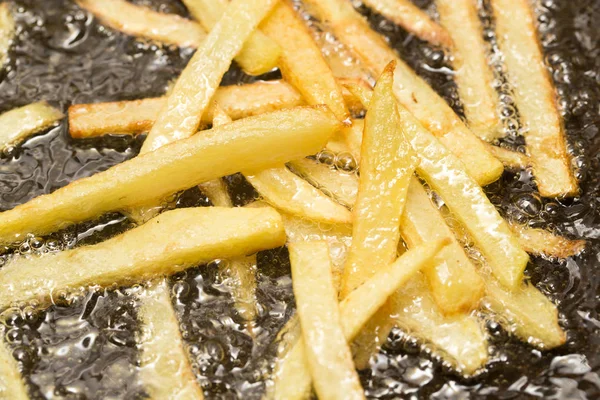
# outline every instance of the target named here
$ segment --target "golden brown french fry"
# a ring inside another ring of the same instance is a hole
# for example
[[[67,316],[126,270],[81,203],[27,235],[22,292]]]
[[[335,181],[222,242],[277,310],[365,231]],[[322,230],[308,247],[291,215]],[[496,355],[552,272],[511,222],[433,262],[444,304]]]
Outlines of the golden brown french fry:
[[[408,281],[418,270],[427,266],[435,255],[444,245],[445,241],[437,241],[416,248],[407,252],[394,262],[379,271],[363,285],[348,295],[339,305],[342,326],[346,341],[351,341],[358,333],[374,312],[379,309],[394,292]],[[294,399],[303,399],[310,390],[311,378],[307,371],[303,342],[302,338],[295,342],[293,337],[288,341],[289,349],[278,361],[274,374],[274,385],[272,398],[289,400]]]
[[[531,228],[514,223],[509,225],[514,234],[515,234],[524,250],[531,254],[562,259],[576,255],[583,251],[586,245],[586,240],[570,240],[554,234],[542,229]]]
[[[365,127],[361,154],[359,188],[356,204],[353,210],[353,240],[344,271],[340,295],[342,299],[371,276],[380,268],[390,263],[396,258],[398,245],[400,238],[399,226],[410,179],[413,174],[416,163],[414,153],[400,126],[399,116],[396,107],[396,100],[391,92],[393,64],[390,65],[377,82],[365,119]]]
[[[494,75],[487,59],[488,50],[483,38],[483,28],[479,18],[476,0],[437,0],[435,2],[441,23],[450,36],[454,46],[450,47],[453,57],[452,64],[455,72],[454,77],[467,119],[469,128],[480,137],[486,141],[491,142],[504,135],[503,126],[498,112],[500,103],[498,93],[493,86]]]
[[[15,32],[15,22],[12,13],[10,9],[10,3],[5,2],[0,5],[0,68],[4,67],[8,60],[8,52],[13,40]]]
[[[285,243],[285,233],[281,218],[275,210],[267,208],[253,209],[204,207],[167,211],[145,224],[99,244],[41,256],[17,257],[8,262],[0,271],[0,307],[35,298],[46,301],[56,295],[59,291],[91,285],[125,284],[180,271],[187,267],[218,258],[230,258],[280,246]]]
[[[345,104],[341,88],[336,81],[319,48],[314,41],[308,29],[286,2],[280,2],[274,9],[272,13],[263,23],[261,27],[268,36],[278,44],[282,50],[280,65],[280,69],[285,80],[295,86],[310,105],[326,104],[341,121],[347,120],[350,116],[349,112]]]
[[[444,201],[453,215],[469,233],[472,239],[486,260],[494,275],[500,282],[508,288],[517,288],[521,285],[523,278],[523,272],[529,260],[527,253],[521,248],[520,244],[511,231],[506,221],[501,217],[496,209],[490,202],[481,188],[477,183],[466,171],[463,163],[415,120],[413,125],[417,128],[413,130],[404,129],[406,134],[419,156],[420,162],[417,168],[417,172]],[[407,121],[414,117],[405,109],[399,105],[399,109],[402,120]]]
[[[328,197],[323,193],[284,167],[277,167],[250,174],[244,174],[248,181],[269,204],[288,213],[320,222],[344,224],[352,222],[352,214],[345,208]]]
[[[161,13],[130,3],[124,0],[76,0],[77,4],[82,8],[92,13],[103,23],[116,30],[132,35],[154,40],[162,43],[186,47],[198,47],[202,43],[206,36],[201,26],[194,22],[178,16]]]
[[[62,112],[44,102],[38,102],[11,110],[0,115],[0,149],[17,143],[36,133],[49,127],[64,117]]]
[[[293,170],[314,186],[329,194],[341,204],[349,208],[353,207],[356,201],[356,197],[358,192],[358,178],[356,172],[347,172],[333,169],[332,167],[312,159],[304,158],[305,159],[294,160],[289,163]]]
[[[172,92],[169,96],[166,104],[159,114],[142,147],[141,153],[152,151],[168,143],[189,137],[196,133],[200,124],[202,115],[206,110],[224,74],[229,68],[234,57],[240,50],[247,39],[278,0],[232,0],[228,5],[222,17],[207,36],[179,77]]]
[[[516,335],[522,340],[541,349],[550,349],[564,344],[567,336],[558,323],[558,312],[555,305],[531,284],[526,283],[516,290],[508,291],[492,279],[486,279],[486,295],[483,302],[486,308],[492,312],[492,317],[496,320],[509,332]]]
[[[331,270],[331,263],[326,242],[299,242],[288,245],[292,272],[292,281],[302,333],[306,360],[316,393],[321,399],[365,399],[364,392],[353,364],[350,350],[343,331],[336,291],[333,285]]]
[[[422,40],[427,41],[433,44],[448,48],[452,46],[452,38],[448,31],[430,18],[425,12],[420,9],[409,0],[365,0],[365,5],[374,10],[396,24],[402,27],[408,32],[413,34]]]
[[[179,322],[172,306],[168,284],[163,281],[156,284],[148,290],[140,300],[139,317],[143,324],[142,337],[139,346],[141,351],[139,372],[145,389],[153,399],[204,399],[203,392],[197,382],[188,357],[179,329]]]
[[[510,150],[497,146],[489,144],[488,148],[495,157],[502,162],[505,168],[513,170],[524,169],[530,166],[530,161],[529,157],[525,154],[515,151]]]
[[[278,45],[270,39],[259,30],[251,34],[238,54],[235,59],[244,70],[246,72],[251,75],[258,75],[266,73],[277,67],[278,62],[281,51]],[[206,32],[210,32],[222,16],[228,3],[227,0],[183,0],[191,15],[202,25]]]
[[[503,55],[509,81],[514,91],[515,102],[525,131],[524,135],[539,192],[543,197],[572,196],[577,195],[579,191],[578,184],[571,168],[570,157],[567,151],[563,122],[557,107],[556,94],[544,63],[530,6],[526,0],[492,0],[491,4],[494,13],[498,44]]]
[[[19,366],[13,357],[3,338],[0,341],[0,399],[11,400],[29,400],[28,390],[21,375]]]
[[[139,156],[95,175],[74,182],[48,195],[38,197],[9,211],[0,213],[0,242],[5,243],[18,240],[28,233],[45,234],[70,224],[86,220],[112,210],[119,210],[143,205],[148,202],[207,181],[243,170],[260,170],[314,153],[322,149],[330,135],[339,129],[341,124],[330,111],[323,107],[301,107],[240,120],[208,131],[145,155]]]
[[[482,186],[494,181],[502,174],[503,166],[489,151],[481,140],[472,133],[448,105],[428,84],[406,65],[378,34],[371,30],[367,22],[353,8],[350,2],[345,0],[307,0],[306,2],[320,19],[328,23],[336,37],[351,49],[359,58],[375,75],[379,75],[392,59],[397,62],[394,77],[394,93],[398,100],[428,129],[464,163],[469,173]]]
[[[129,134],[135,134],[148,131],[152,128],[157,116],[166,103],[166,98],[150,98],[138,100],[74,105],[68,108],[69,134],[75,138],[94,137],[110,133]],[[201,119],[201,123],[212,123],[215,109],[217,104],[234,120],[287,108],[303,105],[304,101],[301,96],[292,86],[281,80],[262,82],[240,85],[223,86],[218,88],[211,103]]]

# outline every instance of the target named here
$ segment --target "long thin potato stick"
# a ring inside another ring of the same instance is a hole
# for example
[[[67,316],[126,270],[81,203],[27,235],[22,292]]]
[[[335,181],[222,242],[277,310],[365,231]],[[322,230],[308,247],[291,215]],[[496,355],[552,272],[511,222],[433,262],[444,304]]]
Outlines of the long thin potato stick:
[[[481,188],[477,183],[466,171],[463,163],[415,120],[413,125],[415,129],[405,129],[405,133],[418,154],[420,161],[417,172],[444,201],[452,213],[467,231],[485,258],[495,277],[504,285],[509,288],[516,288],[520,286],[523,278],[523,272],[529,260],[527,253],[522,249],[518,241],[511,231],[506,221],[501,217],[496,209],[490,202]],[[408,121],[414,117],[405,109],[399,105],[401,120]]]
[[[240,50],[247,39],[278,0],[232,0],[228,5],[222,17],[210,32],[206,39],[198,49],[179,77],[172,92],[142,146],[141,153],[152,151],[168,143],[189,137],[196,133],[201,121],[201,116],[206,110],[224,74],[229,68],[234,57]]]
[[[394,306],[392,316],[396,319],[397,325],[410,335],[419,339],[426,343],[433,345],[434,349],[441,352],[442,356],[461,372],[466,375],[471,375],[484,366],[488,359],[488,346],[484,331],[477,317],[458,314],[451,316],[444,316],[438,309],[428,292],[426,284],[421,277],[416,277],[391,296],[391,301]]]
[[[343,331],[336,291],[333,284],[328,247],[325,242],[299,242],[288,245],[292,272],[292,283],[297,306],[297,311],[301,325],[305,352],[307,363],[316,393],[322,399],[365,399],[364,392],[353,364],[350,350]]]
[[[436,241],[416,248],[407,252],[393,263],[383,268],[370,279],[350,294],[340,304],[340,316],[345,339],[350,342],[354,339],[363,326],[369,319],[386,301],[388,297],[404,284],[419,270],[427,266],[435,255],[444,245],[445,241]],[[305,399],[304,394],[310,391],[311,378],[307,371],[302,338],[278,361],[274,377],[274,399]]]
[[[524,250],[531,254],[542,256],[562,259],[576,255],[582,252],[585,248],[586,244],[586,240],[570,240],[560,236],[551,233],[545,230],[532,228],[516,224],[510,224],[511,229],[518,239]]]
[[[352,223],[352,215],[347,209],[334,201],[314,187],[284,167],[278,167],[265,170],[252,174],[245,174],[246,178],[269,204],[288,213],[305,217],[315,221],[330,223]]]
[[[307,28],[287,2],[280,2],[269,17],[263,22],[262,27],[265,33],[278,43],[282,50],[280,65],[281,72],[286,81],[296,87],[310,105],[326,104],[341,121],[347,120],[350,116],[349,112],[345,104],[341,88],[336,81],[331,70],[324,59],[320,49],[316,44]]]
[[[143,326],[143,336],[139,345],[141,351],[140,364],[140,375],[145,389],[149,392],[151,399],[204,399],[203,393],[197,382],[189,360],[188,355],[179,330],[179,321],[172,307],[168,284],[162,281],[151,288],[141,299],[141,305],[138,313]]]
[[[281,49],[270,39],[259,30],[251,34],[238,54],[235,59],[244,70],[251,75],[259,75],[270,71],[277,67]],[[227,0],[184,0],[183,2],[186,6],[193,17],[202,25],[206,32],[210,32],[222,16],[227,6]]]
[[[487,48],[483,38],[483,28],[479,18],[476,0],[435,0],[441,24],[445,27],[452,39],[453,44],[451,48],[453,59],[452,63],[455,73],[454,78],[457,84],[459,94],[468,123],[470,129],[484,140],[491,142],[503,135],[503,129],[498,110],[500,103],[498,93],[493,86],[494,75],[487,59]]]
[[[416,160],[410,144],[399,127],[400,123],[395,100],[391,91],[393,64],[390,65],[379,79],[366,115],[360,170],[359,189],[356,204],[353,210],[353,241],[345,268],[340,295],[342,299],[371,276],[380,268],[392,262],[396,257],[400,237],[399,226],[410,179],[414,171]]]
[[[448,48],[452,46],[452,38],[448,31],[430,18],[425,12],[420,9],[409,0],[364,0],[365,5],[371,8],[391,21],[423,40],[433,44]]]
[[[62,112],[44,102],[39,102],[11,110],[0,115],[0,148],[12,145],[24,140],[28,137],[52,125],[64,117]]]
[[[244,119],[222,126],[117,165],[105,171],[72,183],[48,195],[38,197],[9,211],[0,213],[0,242],[5,243],[17,240],[27,233],[45,234],[74,223],[86,220],[112,210],[119,210],[143,205],[148,202],[207,181],[243,170],[259,170],[272,167],[316,152],[323,148],[331,134],[339,129],[341,124],[330,111],[322,107],[302,107]]]
[[[526,283],[516,290],[508,291],[504,289],[492,279],[488,279],[484,304],[491,312],[500,318],[494,318],[509,332],[514,334],[524,341],[542,349],[550,349],[564,344],[567,336],[558,323],[558,312],[555,305],[531,284]]]
[[[498,43],[506,66],[508,79],[513,89],[515,101],[525,130],[524,134],[539,192],[543,197],[570,196],[577,195],[579,191],[578,184],[571,168],[570,157],[567,151],[563,122],[557,107],[556,94],[544,62],[534,23],[534,18],[527,0],[491,0],[494,13]]]
[[[201,26],[194,22],[178,16],[161,13],[130,3],[124,0],[76,0],[77,4],[82,8],[92,13],[103,23],[114,29],[131,35],[145,38],[172,45],[187,47],[198,47],[202,43],[206,36]]]
[[[470,175],[474,177],[480,185],[485,185],[494,181],[502,174],[503,166],[487,149],[482,141],[472,133],[448,105],[428,84],[406,65],[378,34],[371,30],[367,22],[353,8],[348,0],[308,0],[306,1],[322,20],[329,24],[337,38],[351,49],[374,75],[379,75],[392,60],[397,61],[394,77],[394,93],[400,102],[413,113],[422,124],[440,139],[440,141],[464,162]]]
[[[20,371],[17,361],[13,357],[3,338],[0,341],[0,399],[7,400],[29,400],[28,390],[22,377]]]
[[[110,133],[129,134],[135,134],[148,131],[152,128],[157,116],[166,103],[166,97],[137,100],[73,105],[68,109],[69,125],[69,131],[72,137],[79,138],[94,137]],[[214,111],[217,105],[234,120],[287,108],[305,105],[303,98],[291,85],[281,80],[264,82],[256,82],[251,84],[224,86],[218,88],[209,107],[202,116],[201,123],[212,123]]]
[[[230,258],[280,246],[285,243],[285,233],[281,218],[275,210],[267,208],[256,209],[234,208],[230,209],[209,207],[180,209],[166,212],[140,226],[99,244],[42,256],[16,257],[0,270],[0,307],[7,306],[12,303],[37,298],[48,301],[58,291],[94,284],[98,285],[125,284],[160,275],[172,274],[193,265],[219,258]]]
[[[10,8],[10,4],[7,2],[3,2],[5,3],[0,4],[0,69],[4,67],[8,60],[8,52],[13,40],[15,32],[15,22],[12,14]]]
[[[314,186],[329,194],[341,204],[350,208],[354,206],[358,192],[358,178],[356,172],[346,172],[338,170],[334,170],[332,167],[312,159],[304,158],[305,159],[295,160],[289,163],[293,170]]]
[[[495,157],[502,162],[505,168],[513,170],[525,169],[530,166],[530,161],[529,157],[525,154],[515,151],[510,150],[497,146],[492,145],[488,145],[488,148]]]

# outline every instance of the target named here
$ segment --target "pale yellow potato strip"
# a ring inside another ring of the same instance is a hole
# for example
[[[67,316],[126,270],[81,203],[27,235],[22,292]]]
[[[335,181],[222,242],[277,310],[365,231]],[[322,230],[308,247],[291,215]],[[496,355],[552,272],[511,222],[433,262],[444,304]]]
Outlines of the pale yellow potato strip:
[[[129,284],[162,275],[172,274],[188,267],[219,258],[230,258],[280,246],[285,243],[285,233],[281,218],[275,210],[267,208],[258,209],[205,207],[181,209],[166,212],[140,226],[99,244],[41,256],[16,257],[0,270],[0,307],[36,298],[46,302],[60,291],[91,285]]]
[[[417,172],[444,201],[453,215],[469,233],[472,239],[485,258],[495,277],[508,288],[516,288],[520,286],[523,279],[523,272],[529,260],[527,253],[523,250],[508,225],[488,199],[482,189],[477,183],[467,172],[463,163],[415,120],[413,125],[414,129],[405,129],[405,134],[409,139],[419,156],[420,162],[417,168]],[[413,118],[411,114],[399,105],[401,120],[408,121]]]
[[[11,45],[13,41],[15,32],[15,22],[8,2],[3,2],[5,3],[0,4],[0,68],[3,68],[6,64],[8,60],[8,52]]]
[[[397,256],[397,250],[400,237],[399,227],[409,183],[416,164],[416,159],[411,146],[400,127],[399,116],[396,107],[396,100],[391,92],[393,64],[379,79],[374,91],[373,97],[366,114],[364,135],[362,145],[358,196],[353,212],[353,243],[345,266],[340,295],[342,299],[369,278],[380,268],[392,262]]]
[[[197,381],[189,361],[187,351],[179,330],[179,321],[172,307],[168,283],[162,281],[149,289],[140,300],[139,317],[143,325],[141,341],[138,345],[141,351],[139,373],[145,389],[149,394],[151,399],[204,399],[203,393]]]
[[[567,150],[563,121],[558,110],[556,94],[543,58],[534,23],[533,13],[527,0],[492,0],[491,4],[494,12],[497,39],[507,71],[507,76],[513,90],[515,102],[525,131],[524,135],[539,192],[543,197],[574,196],[579,192],[578,184],[571,168],[570,157]]]
[[[142,146],[141,153],[152,151],[168,143],[189,137],[196,133],[200,124],[202,115],[206,110],[223,76],[230,66],[233,59],[238,53],[246,40],[278,0],[232,0],[228,5],[222,17],[210,32],[179,77],[172,92]]]
[[[244,174],[248,181],[268,203],[279,209],[291,214],[305,217],[311,220],[329,223],[352,223],[352,214],[347,209],[330,198],[307,182],[284,167],[277,167],[250,174]]]
[[[341,204],[351,209],[354,206],[358,192],[358,177],[356,172],[348,172],[337,170],[330,166],[312,159],[304,158],[305,159],[294,160],[289,163],[293,170],[310,183],[337,200]]]
[[[45,102],[34,103],[8,111],[0,115],[0,148],[4,148],[8,146],[17,144],[32,135],[51,126],[64,117],[63,113],[59,110],[49,105]]]
[[[135,134],[150,131],[158,115],[166,103],[166,97],[102,103],[80,104],[71,106],[68,111],[69,125],[69,132],[72,137],[77,138],[93,137],[111,133],[126,134]],[[287,108],[304,105],[305,103],[301,95],[289,84],[280,80],[239,85],[223,86],[218,88],[206,112],[202,114],[201,123],[212,123],[215,110],[218,106],[234,120]]]
[[[29,400],[28,390],[21,375],[19,366],[17,362],[13,357],[8,345],[0,338],[0,399],[7,400]]]
[[[496,320],[508,331],[529,344],[542,349],[549,349],[563,345],[566,340],[566,335],[558,323],[558,312],[556,307],[544,294],[527,282],[517,289],[512,291],[507,291],[492,279],[487,279],[486,295],[483,302],[485,307],[492,312],[492,317]]]
[[[505,134],[499,115],[499,94],[493,86],[494,75],[487,59],[488,48],[483,38],[483,28],[478,13],[477,0],[436,0],[435,2],[441,23],[449,34],[452,39],[453,44],[450,48],[452,55],[452,64],[455,72],[454,76],[469,128],[473,132],[486,141],[491,142]]]
[[[193,21],[174,15],[156,12],[147,8],[133,4],[125,0],[75,0],[79,6],[93,14],[103,23],[116,30],[135,36],[157,41],[165,44],[196,48],[201,45],[206,36],[201,26]]]
[[[336,291],[333,285],[330,260],[327,243],[314,241],[316,242],[299,242],[288,245],[291,265],[293,289],[303,337],[305,355],[315,391],[320,399],[365,399],[364,392],[353,363],[349,346],[344,335]]]
[[[571,240],[551,233],[543,229],[531,228],[522,225],[514,224],[510,224],[511,229],[518,239],[524,250],[531,254],[539,256],[543,256],[562,259],[577,255],[585,249],[586,244],[586,240]]]
[[[280,65],[281,72],[286,81],[296,87],[310,105],[326,104],[341,121],[347,120],[350,115],[345,103],[341,88],[336,81],[319,48],[305,25],[286,2],[282,1],[274,9],[271,15],[262,23],[262,29],[273,40],[278,43],[282,50]]]
[[[375,75],[380,75],[391,60],[397,61],[394,77],[394,93],[398,100],[429,130],[465,164],[468,172],[480,185],[486,185],[496,180],[502,174],[503,166],[486,148],[484,142],[472,133],[444,100],[429,85],[404,63],[379,35],[372,30],[360,14],[354,10],[350,2],[346,0],[307,0],[306,2],[320,19],[328,23],[336,37],[356,54],[366,67]]]
[[[72,183],[50,194],[38,197],[9,211],[0,213],[0,242],[7,243],[17,240],[28,233],[45,234],[74,223],[84,221],[110,211],[142,206],[147,203],[204,182],[246,169],[259,170],[272,167],[320,151],[331,135],[340,128],[340,123],[331,112],[322,107],[301,107],[243,119],[205,132],[117,165],[105,171]]]
[[[510,150],[497,146],[492,145],[488,145],[488,148],[495,157],[502,162],[505,168],[513,170],[524,169],[528,168],[530,165],[530,158],[525,154],[515,151]]]
[[[277,67],[281,49],[271,40],[259,30],[251,34],[234,60],[250,75],[259,75],[270,71]],[[227,6],[227,0],[184,0],[183,2],[186,6],[194,19],[198,20],[206,32],[210,32],[222,16]]]
[[[339,304],[341,321],[344,337],[349,342],[353,340],[367,321],[386,301],[396,290],[407,282],[418,270],[426,267],[445,244],[445,241],[435,241],[407,252],[393,263],[383,268],[364,284],[351,293]],[[301,337],[278,362],[274,375],[274,399],[302,399],[305,394],[310,392],[311,379],[307,371],[303,341]]]
[[[375,11],[419,38],[433,44],[448,48],[452,46],[452,41],[451,34],[445,29],[433,20],[410,0],[364,0],[365,5],[375,10]]]

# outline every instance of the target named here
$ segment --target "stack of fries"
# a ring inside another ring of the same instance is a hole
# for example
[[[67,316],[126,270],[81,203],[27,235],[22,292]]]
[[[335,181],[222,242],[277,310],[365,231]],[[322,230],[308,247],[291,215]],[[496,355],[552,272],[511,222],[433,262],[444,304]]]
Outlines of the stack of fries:
[[[0,214],[0,245],[24,240],[29,234],[44,235],[114,210],[128,213],[140,226],[102,243],[45,255],[13,256],[0,271],[0,308],[13,307],[33,299],[49,305],[60,291],[93,285],[153,283],[141,300],[140,320],[149,327],[142,344],[141,374],[153,398],[203,398],[190,366],[164,277],[194,265],[218,258],[231,260],[223,273],[233,276],[236,308],[250,324],[256,317],[255,252],[288,244],[297,313],[284,329],[289,332],[299,322],[299,335],[286,335],[266,397],[280,399],[308,398],[313,388],[319,398],[359,399],[365,396],[357,375],[394,325],[433,349],[465,377],[483,370],[489,357],[481,315],[497,320],[508,332],[544,350],[566,342],[555,305],[525,280],[524,271],[531,254],[562,258],[581,252],[585,244],[504,220],[481,189],[498,178],[506,168],[532,168],[542,197],[571,196],[578,193],[553,90],[537,42],[532,13],[525,0],[492,0],[499,42],[523,125],[528,154],[514,153],[494,145],[503,134],[498,117],[498,96],[493,88],[475,0],[436,0],[439,24],[407,0],[366,0],[364,4],[422,39],[442,47],[452,59],[467,121],[461,120],[435,91],[402,61],[347,0],[305,0],[306,7],[361,62],[365,72],[378,79],[373,89],[365,79],[348,79],[322,53],[304,19],[286,0],[183,0],[195,21],[152,11],[123,0],[75,0],[82,7],[114,30],[171,45],[194,47],[196,51],[169,94],[161,98],[70,106],[68,113],[69,132],[74,139],[111,134],[147,134],[140,156]],[[0,146],[12,146],[64,118],[60,111],[41,101],[0,115]],[[9,379],[0,383],[0,398],[28,398],[15,362],[0,342],[0,373]],[[263,200],[235,209],[221,177],[241,171]],[[198,185],[215,207],[162,211],[164,198]],[[279,68],[284,79],[237,86],[218,87],[234,59],[249,74],[261,74]],[[8,3],[0,5],[0,62],[6,63],[14,27]],[[337,169],[309,157],[324,151],[349,158],[359,171]],[[434,195],[443,201],[442,207],[430,200]]]

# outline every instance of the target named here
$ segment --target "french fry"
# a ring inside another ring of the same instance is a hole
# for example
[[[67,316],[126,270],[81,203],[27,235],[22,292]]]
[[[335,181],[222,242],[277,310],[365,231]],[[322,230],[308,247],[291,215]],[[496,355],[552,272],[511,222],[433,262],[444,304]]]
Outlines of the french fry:
[[[0,115],[0,127],[3,127],[0,131],[0,148],[4,148],[8,146],[16,144],[34,134],[49,127],[64,117],[63,113],[44,102],[39,102],[11,110]]]
[[[425,12],[420,9],[409,0],[365,0],[365,5],[375,10],[375,11],[419,38],[432,44],[448,48],[452,46],[452,36],[448,31],[430,18]]]
[[[429,294],[424,279],[420,277],[415,277],[401,289],[392,295],[390,299],[393,306],[392,314],[400,328],[412,336],[432,345],[439,353],[457,369],[465,375],[471,375],[484,366],[488,359],[488,346],[484,331],[476,317],[463,314],[448,316],[442,314]]]
[[[5,2],[0,5],[0,68],[3,68],[6,64],[8,60],[8,52],[13,40],[15,32],[15,22],[12,13],[10,9],[10,3]]]
[[[0,242],[5,243],[21,239],[27,233],[45,234],[74,223],[84,221],[110,211],[142,206],[147,202],[158,199],[207,181],[243,170],[260,170],[314,153],[322,149],[330,135],[340,128],[340,122],[325,107],[302,107],[244,119],[222,126],[117,165],[105,171],[72,183],[50,194],[38,197],[9,211],[0,213]]]
[[[530,166],[530,161],[529,157],[525,154],[515,151],[510,150],[497,146],[489,144],[488,148],[495,157],[502,162],[505,168],[513,170],[525,169]]]
[[[500,103],[498,93],[493,86],[494,75],[487,60],[487,48],[483,38],[483,28],[479,18],[476,0],[436,0],[436,6],[439,14],[440,22],[450,36],[453,43],[451,47],[453,59],[452,63],[455,73],[454,77],[467,119],[469,128],[482,139],[491,142],[503,135],[503,128],[498,112]]]
[[[340,295],[342,299],[376,272],[379,268],[390,263],[396,258],[398,244],[400,237],[399,226],[410,179],[414,171],[416,160],[410,144],[405,138],[400,126],[399,116],[396,107],[396,100],[391,92],[393,63],[378,80],[366,115],[364,135],[362,144],[359,186],[356,204],[353,210],[353,243],[345,266]]]
[[[124,0],[75,0],[79,6],[93,14],[103,23],[116,30],[135,36],[157,41],[162,43],[184,47],[197,47],[201,45],[206,36],[201,26],[193,21],[177,16],[156,12],[146,8],[132,4]]]
[[[280,246],[285,243],[285,233],[281,218],[274,209],[217,208],[211,207],[181,209],[165,212],[147,223],[99,244],[42,256],[16,257],[0,270],[0,307],[36,298],[42,301],[50,300],[59,291],[91,285],[125,284],[181,271],[190,266],[220,258],[230,258]]]
[[[492,317],[496,320],[509,332],[515,335],[525,342],[542,349],[550,349],[564,344],[567,336],[558,323],[558,312],[555,305],[531,284],[526,283],[516,290],[508,291],[492,279],[487,279],[486,295],[483,302],[485,307],[492,312]]]
[[[539,192],[543,197],[574,196],[579,192],[578,184],[571,168],[570,158],[567,151],[563,122],[557,107],[556,95],[543,59],[531,9],[526,0],[492,0],[491,4],[494,13],[498,44],[503,54],[509,82],[513,88],[515,101],[525,131],[524,135]]]
[[[358,333],[374,312],[379,309],[394,292],[408,281],[418,270],[426,267],[445,244],[445,241],[435,241],[407,252],[393,263],[383,268],[364,284],[351,293],[339,304],[340,310],[340,317],[345,339],[350,342]],[[274,374],[274,383],[273,398],[290,400],[305,398],[304,394],[310,392],[311,379],[307,371],[302,337],[294,343],[289,339],[290,349],[278,361]]]
[[[305,159],[294,160],[289,163],[293,170],[310,183],[323,191],[327,192],[341,204],[349,208],[353,207],[356,201],[356,197],[358,192],[358,179],[355,172],[346,172],[332,169],[332,167],[312,159],[304,158]]]
[[[367,22],[353,8],[350,2],[343,0],[307,0],[306,2],[322,21],[328,23],[336,37],[351,49],[373,74],[378,75],[383,71],[390,61],[397,61],[394,76],[394,93],[397,99],[428,129],[464,163],[469,173],[482,186],[494,181],[502,174],[503,166],[489,151],[481,140],[472,133],[448,105],[428,84],[406,65],[378,34],[371,30]]]
[[[232,61],[256,27],[278,0],[233,0],[228,5],[222,17],[207,36],[179,77],[172,92],[169,96],[166,104],[160,112],[141,149],[141,153],[152,151],[168,143],[189,137],[196,133],[200,124],[202,115],[206,110],[223,76],[230,66]]]
[[[231,199],[227,191],[226,185],[221,178],[205,182],[198,185],[200,189],[209,199],[214,206],[223,207],[233,207]]]
[[[365,399],[364,393],[352,361],[350,350],[343,331],[336,291],[333,285],[328,247],[325,242],[299,242],[288,245],[292,272],[292,283],[297,306],[297,311],[302,329],[303,340],[307,363],[316,393],[322,399]]]
[[[506,221],[501,217],[496,209],[490,202],[481,188],[477,183],[466,171],[463,163],[415,120],[413,125],[418,128],[414,130],[405,129],[405,132],[419,156],[420,163],[416,171],[444,201],[453,215],[469,233],[471,238],[482,253],[493,274],[500,282],[508,288],[515,289],[519,287],[523,279],[523,272],[529,260],[527,253],[521,248],[520,244],[511,231]],[[399,105],[401,120],[408,121],[414,117],[405,109]]]
[[[324,59],[320,49],[316,44],[307,28],[287,2],[280,2],[274,9],[271,15],[263,23],[261,27],[267,35],[281,47],[282,51],[280,65],[280,69],[285,80],[295,86],[310,105],[326,104],[341,121],[349,119],[350,115],[345,103],[341,88],[336,81],[331,70]]]
[[[159,113],[166,103],[166,97],[161,98],[151,98],[138,100],[74,105],[68,108],[69,134],[75,138],[83,138],[94,137],[110,133],[129,134],[135,134],[150,131]],[[215,109],[217,104],[234,120],[287,108],[299,106],[304,104],[302,97],[292,86],[281,80],[258,82],[252,84],[224,86],[218,88],[211,103],[201,119],[201,123],[212,123]]]
[[[277,167],[250,174],[244,174],[249,183],[254,187],[269,204],[288,213],[305,217],[312,220],[320,222],[345,224],[352,222],[352,215],[347,209],[334,201],[317,189],[284,167]]]
[[[277,67],[278,62],[281,50],[277,45],[259,30],[251,34],[234,60],[250,75],[258,75],[266,73]],[[227,4],[227,0],[183,0],[190,13],[202,26],[206,32],[210,32],[217,23],[224,13]]]
[[[585,249],[586,244],[586,240],[570,240],[554,234],[542,229],[531,228],[521,225],[512,223],[510,227],[514,234],[515,234],[524,250],[531,254],[548,257],[562,259],[577,255]]]
[[[142,336],[139,346],[141,351],[139,372],[146,391],[155,399],[173,399],[177,398],[204,399],[203,392],[197,382],[188,358],[188,354],[179,330],[179,321],[173,309],[167,283],[163,281],[153,286],[142,298],[138,314],[143,325]]]
[[[28,390],[21,376],[19,365],[12,355],[3,338],[0,341],[0,399],[11,400],[29,400]]]

